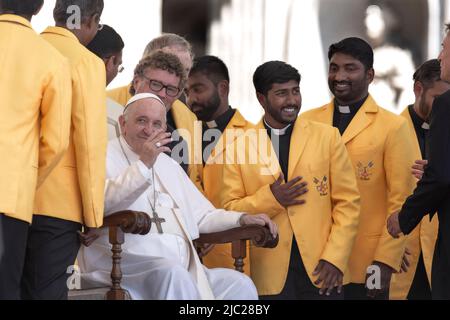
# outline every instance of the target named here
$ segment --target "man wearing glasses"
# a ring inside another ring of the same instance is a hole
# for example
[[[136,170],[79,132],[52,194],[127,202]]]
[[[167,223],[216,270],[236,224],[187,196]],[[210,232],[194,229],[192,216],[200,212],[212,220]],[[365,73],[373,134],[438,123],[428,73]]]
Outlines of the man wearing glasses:
[[[197,161],[194,161],[194,129],[197,118],[185,104],[183,100],[184,95],[180,93],[180,99],[175,99],[171,106],[165,106],[171,111],[167,113],[167,122],[169,127],[176,129],[188,144],[189,166],[184,165],[184,169],[186,169],[190,178],[201,192],[203,192],[203,188],[201,175],[203,168],[200,157]],[[193,62],[192,62],[194,55],[191,44],[184,38],[176,34],[170,33],[166,33],[151,40],[147,45],[143,54],[142,59],[158,50],[173,54],[178,57],[187,75],[188,75]],[[125,106],[127,102],[133,95],[130,91],[134,79],[131,84],[107,91],[107,96],[122,106]]]
[[[179,59],[176,55],[160,50],[158,50],[143,58],[135,68],[134,79],[129,92],[133,95],[141,93],[152,93],[158,96],[165,104],[168,115],[167,131],[172,133],[173,142],[168,146],[171,150],[171,156],[188,174],[189,160],[189,155],[188,144],[182,137],[181,130],[177,128],[174,122],[169,121],[170,113],[173,112],[172,105],[181,95],[187,78],[186,71]]]

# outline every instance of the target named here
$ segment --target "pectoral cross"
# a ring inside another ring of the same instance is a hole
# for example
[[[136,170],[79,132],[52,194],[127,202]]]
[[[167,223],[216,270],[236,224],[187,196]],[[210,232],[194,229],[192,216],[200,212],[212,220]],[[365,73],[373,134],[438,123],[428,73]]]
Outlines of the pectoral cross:
[[[166,222],[164,218],[160,218],[157,213],[156,210],[153,210],[153,218],[150,219],[152,223],[156,224],[157,229],[159,234],[163,234],[162,223],[165,222]]]

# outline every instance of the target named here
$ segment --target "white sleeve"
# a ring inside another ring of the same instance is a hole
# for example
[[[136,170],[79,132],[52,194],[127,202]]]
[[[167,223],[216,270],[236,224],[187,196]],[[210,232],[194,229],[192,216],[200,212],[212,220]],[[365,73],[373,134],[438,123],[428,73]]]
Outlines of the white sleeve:
[[[137,161],[127,168],[120,174],[114,177],[111,177],[106,180],[105,189],[105,217],[115,212],[128,209],[152,184],[151,179],[151,172],[141,161]]]
[[[227,211],[223,209],[216,209],[211,203],[197,188],[180,167],[180,176],[184,177],[180,179],[183,183],[184,192],[187,196],[189,200],[187,203],[190,209],[188,209],[194,218],[200,233],[208,233],[224,231],[233,228],[240,227],[239,220],[243,213],[232,211]]]

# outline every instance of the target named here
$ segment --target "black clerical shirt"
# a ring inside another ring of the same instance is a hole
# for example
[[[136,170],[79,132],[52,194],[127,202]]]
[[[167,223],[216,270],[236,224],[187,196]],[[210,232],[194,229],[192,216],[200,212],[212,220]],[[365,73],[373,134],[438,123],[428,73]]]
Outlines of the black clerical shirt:
[[[229,107],[227,111],[221,115],[216,119],[212,121],[202,123],[202,150],[203,166],[205,164],[215,146],[218,142],[220,137],[215,137],[215,139],[211,138],[205,139],[204,135],[207,130],[212,129],[219,130],[222,134],[226,128],[236,112],[236,110],[230,107]],[[207,151],[205,155],[205,149],[209,146],[208,153]]]
[[[429,128],[428,124],[421,118],[419,116],[415,111],[413,105],[411,105],[407,107],[412,120],[417,138],[419,143],[422,159],[426,159],[426,142],[429,130],[428,128]]]
[[[279,130],[270,128],[264,120],[264,125],[271,140],[279,161],[280,166],[285,178],[285,182],[289,181],[288,180],[288,170],[290,146],[291,140],[294,124],[292,124],[287,128],[281,130],[282,134],[275,134],[281,131]],[[278,147],[275,143],[278,137],[278,142],[279,146]]]
[[[176,147],[178,152],[165,153],[172,158],[172,154],[177,157],[173,159],[180,165],[187,175],[188,173],[189,162],[188,155],[189,155],[188,146],[187,142],[183,139],[181,134],[178,141],[173,141],[168,144],[168,146],[172,151]],[[167,120],[167,132],[173,133],[177,128],[172,114],[172,109],[166,114]]]
[[[339,107],[339,105],[336,99],[334,101],[333,125],[333,126],[337,128],[338,128],[342,136],[345,131],[352,120],[361,107],[367,99],[368,95],[365,98],[359,101],[348,106],[347,105],[349,113],[344,113],[340,112]]]

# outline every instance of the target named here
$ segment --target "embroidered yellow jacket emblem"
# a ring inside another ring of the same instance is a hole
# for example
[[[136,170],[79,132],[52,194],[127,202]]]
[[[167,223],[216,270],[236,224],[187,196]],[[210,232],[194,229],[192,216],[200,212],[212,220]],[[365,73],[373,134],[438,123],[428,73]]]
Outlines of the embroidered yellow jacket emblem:
[[[314,177],[313,181],[315,185],[316,190],[319,192],[320,196],[327,196],[328,194],[328,187],[327,180],[328,180],[327,176],[324,176],[321,181],[318,178]]]
[[[374,166],[374,164],[371,160],[366,166],[363,163],[359,162],[358,161],[357,168],[357,175],[361,181],[362,180],[369,181],[372,174],[371,170]]]

